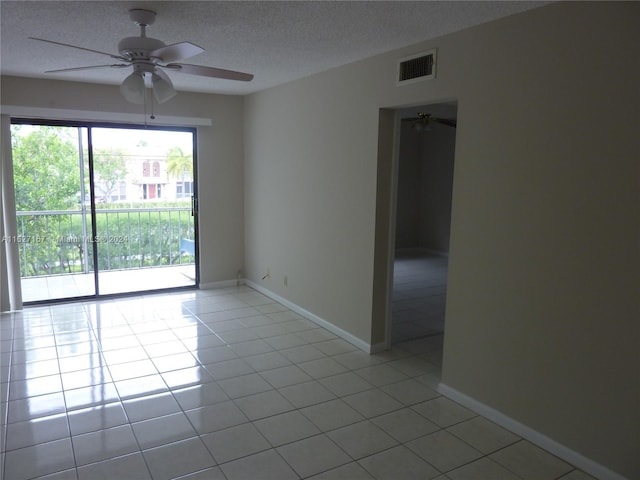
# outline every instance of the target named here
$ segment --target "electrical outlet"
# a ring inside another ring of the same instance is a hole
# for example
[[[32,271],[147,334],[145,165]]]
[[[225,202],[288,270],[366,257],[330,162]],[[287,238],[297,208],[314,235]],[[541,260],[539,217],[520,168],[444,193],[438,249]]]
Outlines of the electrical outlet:
[[[284,286],[287,287],[288,285],[288,277],[286,274],[284,277]]]

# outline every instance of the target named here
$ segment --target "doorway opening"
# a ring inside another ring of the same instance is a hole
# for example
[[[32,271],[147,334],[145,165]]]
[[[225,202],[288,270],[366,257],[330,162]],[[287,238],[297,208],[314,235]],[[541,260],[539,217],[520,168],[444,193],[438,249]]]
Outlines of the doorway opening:
[[[400,130],[398,151],[394,265],[392,304],[392,343],[433,336],[442,335],[444,328],[453,178],[457,108],[456,103],[444,103],[400,110]]]
[[[127,126],[13,119],[11,125],[17,232],[22,298],[25,304],[198,286],[197,251],[197,219],[193,210],[197,187],[195,181],[196,129]]]
[[[378,184],[378,204],[381,215],[376,234],[381,249],[386,251],[386,264],[380,259],[375,277],[379,288],[386,288],[386,305],[379,304],[377,311],[385,312],[385,345],[387,349],[395,345],[428,355],[429,362],[442,364],[442,348],[445,325],[445,315],[453,177],[457,120],[457,101],[381,111],[379,174],[386,178],[389,186]],[[377,316],[374,320],[374,332],[381,319]]]

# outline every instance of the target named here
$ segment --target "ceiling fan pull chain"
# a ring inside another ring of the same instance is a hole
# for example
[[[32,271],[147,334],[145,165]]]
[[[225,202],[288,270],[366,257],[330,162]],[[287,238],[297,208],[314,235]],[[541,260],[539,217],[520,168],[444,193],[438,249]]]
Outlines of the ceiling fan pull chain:
[[[154,96],[150,94],[149,97],[150,98],[151,112],[150,119],[153,120],[155,119],[154,110]]]
[[[144,124],[146,128],[147,126],[147,90],[148,89],[144,88],[143,93],[144,103],[143,101],[144,119]]]

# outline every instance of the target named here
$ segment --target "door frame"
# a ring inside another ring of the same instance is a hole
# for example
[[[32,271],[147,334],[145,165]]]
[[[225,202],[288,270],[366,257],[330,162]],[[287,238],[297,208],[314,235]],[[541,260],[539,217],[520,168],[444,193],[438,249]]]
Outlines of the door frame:
[[[398,182],[400,155],[401,111],[408,108],[427,107],[438,104],[455,102],[459,106],[458,98],[448,98],[439,100],[427,100],[406,105],[379,108],[377,174],[374,268],[372,304],[371,353],[387,350],[392,347],[392,299],[395,255]],[[455,169],[453,181],[455,189]]]

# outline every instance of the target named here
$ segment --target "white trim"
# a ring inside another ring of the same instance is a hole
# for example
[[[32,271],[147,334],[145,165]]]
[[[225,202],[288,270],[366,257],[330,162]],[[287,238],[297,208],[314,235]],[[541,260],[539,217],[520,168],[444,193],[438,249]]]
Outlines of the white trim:
[[[336,326],[330,322],[324,319],[288,300],[280,296],[260,285],[249,280],[245,280],[245,284],[250,287],[265,295],[316,324],[328,330],[344,340],[352,344],[367,353],[373,353],[373,348],[377,348],[380,344],[373,346],[348,332]]]
[[[439,393],[485,417],[497,424],[522,437],[593,476],[603,480],[629,480],[623,476],[594,461],[537,431],[527,426],[491,407],[443,383],[439,383],[437,389]]]
[[[142,110],[138,113],[108,112],[103,112],[69,109],[65,109],[21,106],[17,105],[1,105],[0,110],[4,114],[10,115],[14,117],[23,117],[39,119],[73,120],[77,121],[98,122],[123,123],[156,125],[161,126],[212,126],[212,118],[173,116],[169,115],[155,114],[155,119],[146,118]]]
[[[213,282],[205,283],[200,283],[199,289],[204,290],[214,289],[221,288],[234,287],[244,283],[244,281],[235,279],[233,280],[229,280]]]
[[[386,296],[385,329],[385,349],[390,349],[392,345],[392,328],[393,314],[392,310],[394,279],[396,240],[398,191],[400,152],[401,118],[399,109],[395,109],[394,112],[393,133],[392,131],[393,140],[391,166],[391,176],[389,220],[387,261]]]

